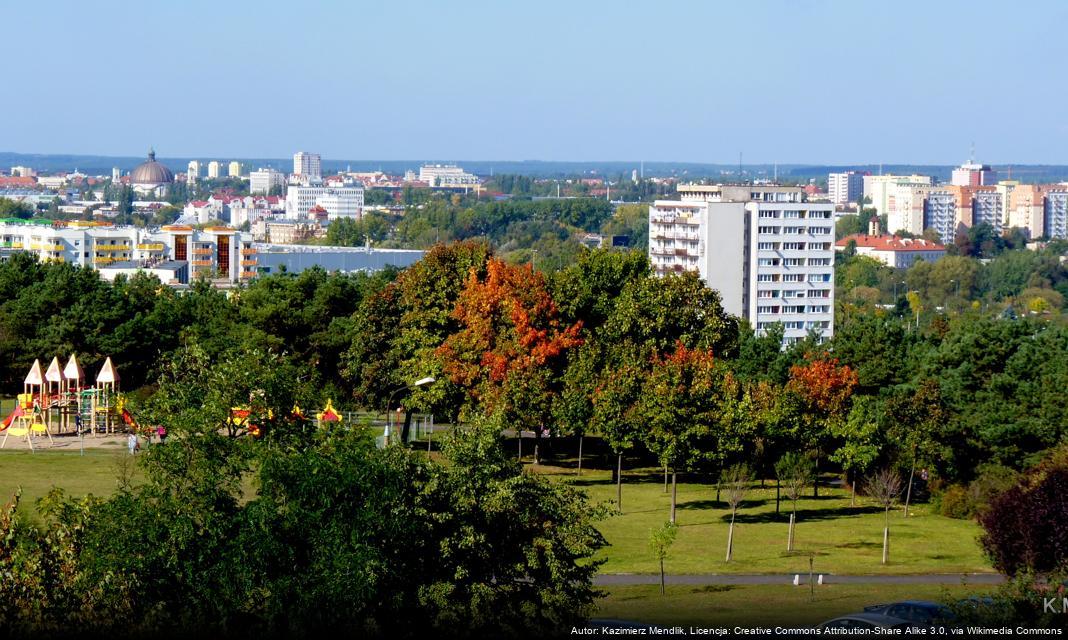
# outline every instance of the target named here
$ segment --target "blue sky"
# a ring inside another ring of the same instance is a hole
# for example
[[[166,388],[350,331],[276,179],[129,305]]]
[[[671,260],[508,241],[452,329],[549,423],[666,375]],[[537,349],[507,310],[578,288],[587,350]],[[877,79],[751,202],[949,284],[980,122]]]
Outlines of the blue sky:
[[[741,150],[747,163],[955,163],[965,160],[974,141],[977,159],[992,163],[1068,163],[1067,2],[786,2],[638,1],[336,2],[199,2],[54,2],[10,2],[1,8],[4,98],[0,99],[0,151],[140,155],[153,144],[161,156],[284,157],[301,148],[339,159],[649,160],[735,163]]]

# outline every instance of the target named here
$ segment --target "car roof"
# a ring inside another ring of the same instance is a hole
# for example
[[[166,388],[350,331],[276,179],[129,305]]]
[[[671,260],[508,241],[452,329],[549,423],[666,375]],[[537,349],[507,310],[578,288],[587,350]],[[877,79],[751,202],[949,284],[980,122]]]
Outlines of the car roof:
[[[864,621],[875,624],[893,625],[900,624],[907,624],[908,621],[892,616],[876,613],[861,612],[863,613],[856,613],[839,616],[822,624],[826,624],[838,620],[848,619]]]

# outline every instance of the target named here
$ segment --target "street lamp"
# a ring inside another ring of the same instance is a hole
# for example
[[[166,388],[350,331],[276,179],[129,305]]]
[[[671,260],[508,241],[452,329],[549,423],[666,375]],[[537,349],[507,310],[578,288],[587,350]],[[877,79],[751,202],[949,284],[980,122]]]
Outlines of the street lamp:
[[[387,420],[383,435],[385,444],[388,445],[392,434],[392,403],[395,396],[399,392],[416,388],[435,382],[437,380],[432,376],[428,376],[418,380],[413,383],[399,387],[392,391],[387,402]],[[401,441],[404,441],[404,436]],[[408,434],[402,434],[405,436]]]

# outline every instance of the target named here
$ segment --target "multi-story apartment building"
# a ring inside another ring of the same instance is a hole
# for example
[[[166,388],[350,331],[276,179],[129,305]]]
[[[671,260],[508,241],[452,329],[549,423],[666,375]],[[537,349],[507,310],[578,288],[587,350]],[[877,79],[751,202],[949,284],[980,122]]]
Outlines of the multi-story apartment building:
[[[1048,189],[1042,185],[1022,184],[1016,186],[1011,192],[1009,200],[1008,223],[1009,227],[1024,229],[1030,238],[1038,238],[1045,235],[1045,196]]]
[[[953,170],[951,180],[951,184],[955,186],[993,186],[997,182],[996,177],[996,172],[989,165],[979,164],[972,162],[968,162]]]
[[[889,199],[892,194],[899,192],[898,187],[903,187],[907,188],[929,186],[933,185],[931,177],[918,175],[903,176],[897,175],[868,175],[863,177],[864,187],[864,196],[870,199],[871,205],[880,215],[889,214],[891,208]]]
[[[957,199],[956,194],[949,190],[937,189],[926,194],[924,201],[924,229],[930,228],[935,229],[942,243],[950,243],[954,241],[957,227]]]
[[[453,165],[425,165],[420,168],[419,181],[427,183],[429,187],[446,188],[472,188],[478,186],[480,182],[477,176],[466,172],[461,168]]]
[[[228,177],[235,177],[239,178],[243,176],[244,172],[244,167],[242,163],[238,161],[230,161],[228,165]]]
[[[196,182],[200,178],[201,164],[198,160],[191,160],[187,166],[187,172],[186,176],[187,182],[191,184]]]
[[[679,185],[680,200],[659,200],[650,206],[650,231],[649,258],[657,274],[696,270],[708,286],[720,291],[725,311],[747,319],[761,333],[777,323],[783,324],[785,343],[794,343],[814,331],[824,339],[833,335],[834,281],[834,204],[806,202],[802,188],[758,185]]]
[[[286,214],[287,218],[298,220],[308,219],[310,210],[317,205],[322,207],[329,212],[329,219],[335,219],[339,217],[360,217],[364,203],[364,190],[362,185],[350,180],[347,186],[337,187],[331,187],[320,185],[305,186],[299,185],[289,185],[286,194]]]
[[[977,189],[972,193],[971,202],[971,225],[986,224],[990,225],[996,233],[1001,234],[1003,227],[1005,213],[1004,198],[1001,192],[995,187],[985,187]]]
[[[208,163],[207,168],[207,177],[210,179],[217,179],[222,177],[222,164],[218,161],[213,160]]]
[[[1055,190],[1048,191],[1045,198],[1045,235],[1051,238],[1068,239],[1068,185]]]
[[[305,152],[301,151],[294,154],[293,161],[293,175],[298,176],[305,180],[317,180],[322,178],[321,157],[319,154]]]
[[[828,177],[828,196],[831,202],[837,205],[843,205],[859,201],[864,196],[864,177],[869,174],[853,171],[830,173]]]
[[[238,282],[256,275],[256,260],[251,235],[239,233],[227,226],[195,230],[192,226],[172,225],[153,231],[135,227],[118,227],[96,223],[70,222],[64,228],[34,224],[0,223],[0,259],[5,259],[14,251],[30,251],[43,261],[58,261],[102,270],[114,264],[150,266],[166,261],[189,261],[189,277],[195,278],[203,274],[217,280]]]
[[[283,173],[270,168],[262,168],[250,173],[250,193],[268,195],[273,187],[284,187],[286,184],[286,179]]]

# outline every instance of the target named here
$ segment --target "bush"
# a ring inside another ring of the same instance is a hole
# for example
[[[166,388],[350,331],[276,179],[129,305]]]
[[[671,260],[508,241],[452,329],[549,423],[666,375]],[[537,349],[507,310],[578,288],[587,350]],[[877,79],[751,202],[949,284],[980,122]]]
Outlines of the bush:
[[[975,506],[970,493],[966,488],[960,485],[951,485],[940,496],[938,507],[938,512],[943,516],[958,519],[969,519],[975,515]]]
[[[1060,449],[1039,465],[1023,474],[1018,483],[995,496],[987,509],[980,513],[979,521],[984,530],[980,542],[996,568],[1010,575],[1028,572],[1042,573],[1068,568],[1068,528],[1064,524],[1068,519],[1068,447]]]

